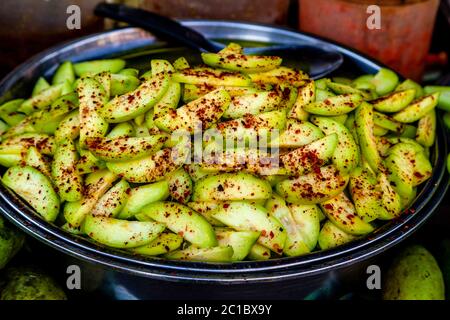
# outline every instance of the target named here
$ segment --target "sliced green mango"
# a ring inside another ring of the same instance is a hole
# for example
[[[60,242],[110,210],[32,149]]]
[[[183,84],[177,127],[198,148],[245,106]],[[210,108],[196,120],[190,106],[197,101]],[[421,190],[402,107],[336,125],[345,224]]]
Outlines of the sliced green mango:
[[[215,230],[216,236],[218,240],[218,245],[221,247],[228,247],[228,246],[233,248],[233,254],[231,258],[232,261],[240,261],[244,260],[249,253],[252,247],[260,236],[260,232],[256,231],[235,231],[224,228],[219,228]]]
[[[43,77],[39,77],[34,86],[32,92],[31,96],[33,97],[37,95],[46,89],[47,89],[51,86],[50,85],[47,80]]]
[[[182,165],[182,161],[177,161],[176,155],[173,151],[173,148],[166,148],[159,151],[152,155],[140,159],[117,162],[107,162],[106,166],[110,170],[130,182],[137,183],[148,183],[162,180],[167,174],[176,170]]]
[[[402,200],[399,194],[395,190],[389,181],[387,176],[383,173],[379,173],[377,178],[378,182],[378,188],[381,193],[381,203],[384,210],[380,210],[379,213],[378,218],[382,220],[390,220],[398,217],[401,215],[402,205]]]
[[[227,141],[235,141],[239,145],[257,144],[264,141],[267,143],[271,137],[271,133],[280,131],[284,129],[286,125],[286,110],[277,110],[255,115],[247,115],[241,118],[218,123],[216,128]]]
[[[0,118],[4,120],[9,126],[14,126],[16,125],[25,119],[26,115],[23,114],[18,112],[17,111],[24,101],[24,99],[15,99],[9,101],[5,103],[0,106]]]
[[[377,188],[377,181],[375,176],[367,169],[361,167],[357,167],[350,173],[349,187],[349,191],[359,217],[366,222],[370,222],[378,218],[380,211],[382,211],[380,198],[382,198]]]
[[[38,170],[42,173],[52,181],[52,177],[50,165],[48,159],[47,161],[41,153],[40,153],[36,147],[30,147],[27,152],[24,160],[24,164],[28,166],[30,166]]]
[[[125,161],[142,158],[150,155],[161,149],[164,143],[167,139],[167,137],[163,135],[154,135],[146,137],[113,138],[86,138],[86,145],[93,154],[100,159],[106,161]]]
[[[314,102],[304,106],[304,110],[310,113],[319,115],[330,116],[335,116],[349,113],[359,106],[364,99],[358,94],[344,94],[341,95],[330,97],[322,101]]]
[[[394,92],[388,95],[386,95],[371,101],[370,102],[376,110],[383,112],[397,112],[404,109],[406,107],[414,100],[416,91],[413,89],[406,89],[408,90]]]
[[[251,174],[240,172],[242,173],[224,173],[205,177],[195,183],[192,197],[192,201],[197,201],[248,200],[268,199],[273,191],[269,183]]]
[[[187,131],[193,133],[196,129],[201,128],[202,130],[206,129],[219,120],[230,103],[230,97],[226,90],[220,89],[211,92],[206,95],[183,106],[175,110],[170,111],[163,116],[155,119],[155,125],[162,130],[168,132],[179,130]]]
[[[78,98],[77,94],[73,92],[69,93],[60,97],[49,106],[40,111],[35,113],[31,116],[32,118],[32,125],[35,130],[40,133],[54,134],[61,122],[69,112],[73,111],[79,107]]]
[[[304,110],[304,106],[315,101],[316,97],[316,93],[315,84],[313,80],[307,82],[302,86],[298,88],[297,98],[292,108],[288,113],[288,118],[294,118],[298,120],[304,121],[308,120],[309,114]]]
[[[183,238],[177,234],[171,233],[161,233],[156,239],[149,243],[145,245],[129,249],[132,252],[138,254],[150,256],[162,255],[180,248],[183,242]]]
[[[124,206],[120,212],[118,216],[121,219],[128,219],[139,213],[142,208],[148,204],[155,202],[160,201],[166,200],[169,196],[169,186],[167,181],[163,180],[151,184],[141,185],[127,190],[127,200]]]
[[[212,217],[212,214],[214,214],[214,210],[223,204],[223,202],[221,201],[203,201],[199,202],[188,202],[186,205],[195,211],[199,213],[213,226],[217,227],[221,227],[225,226],[224,224],[217,220]]]
[[[36,133],[36,131],[33,126],[32,123],[33,119],[32,115],[31,115],[20,121],[20,122],[13,126],[9,127],[7,131],[3,133],[2,138],[2,139],[11,138],[11,137],[23,134],[30,133]]]
[[[375,229],[372,225],[366,222],[359,217],[351,200],[343,193],[343,192],[333,198],[326,201],[320,204],[322,210],[331,222],[337,226],[340,229],[347,233],[358,236],[359,235],[363,235],[371,232]]]
[[[110,95],[110,96],[114,97],[118,95],[122,95],[134,90],[140,85],[140,81],[136,76],[123,74],[111,74]]]
[[[275,217],[283,226],[286,231],[286,241],[283,249],[283,253],[288,256],[297,256],[305,254],[311,251],[305,240],[305,234],[303,231],[303,226],[298,225],[285,201],[279,196],[274,194],[273,194],[271,198],[269,198],[265,204],[265,207],[271,216]]]
[[[217,208],[213,216],[214,218],[231,227],[239,231],[245,231],[247,230],[260,232],[260,236],[257,241],[258,243],[267,247],[280,255],[283,251],[286,239],[286,232],[279,220],[274,217],[269,215],[267,211],[264,207],[257,205],[253,205],[247,202],[241,201],[236,201],[234,202],[228,202]]]
[[[410,79],[406,79],[395,88],[395,91],[402,91],[410,89],[414,89],[415,91],[415,97],[416,99],[420,97],[424,94],[424,90],[421,85]]]
[[[346,123],[348,116],[349,118],[349,114],[342,114],[344,115],[334,116],[330,116],[329,118],[339,123],[344,124],[345,124],[345,121]]]
[[[376,89],[375,85],[373,83],[374,75],[370,74],[366,74],[358,77],[352,81],[352,85],[356,88],[362,90],[368,90],[374,92]]]
[[[25,152],[29,147],[34,146],[43,154],[48,155],[52,155],[55,150],[55,142],[53,137],[46,134],[30,133],[18,135],[5,139],[0,143],[0,147],[5,153],[8,149],[15,150],[20,153],[21,152]]]
[[[272,56],[267,56],[247,55],[236,53],[227,54],[225,53],[202,53],[201,57],[204,63],[208,65],[216,68],[220,68],[233,71],[245,72],[250,73],[259,72],[263,72],[271,70],[276,68],[282,63],[282,59],[280,57]]]
[[[345,189],[348,181],[348,175],[339,171],[335,166],[332,165],[323,167],[322,166],[318,172],[313,172],[296,178],[292,178],[279,182],[276,186],[276,192],[288,202],[296,204],[315,204],[320,203],[337,195]]]
[[[173,232],[183,237],[183,238],[199,248],[209,248],[217,245],[217,240],[212,226],[207,222],[205,218],[188,207],[175,202],[155,202],[147,205],[141,209],[141,214],[165,225]]]
[[[180,100],[181,96],[181,88],[180,84],[175,82],[171,81],[167,90],[167,91],[161,99],[161,100],[156,103],[154,107],[154,117],[155,119],[163,116],[171,110],[176,109]]]
[[[5,151],[0,148],[0,165],[1,165],[8,168],[14,166],[20,165],[23,160],[23,154],[20,152],[5,153],[3,152]]]
[[[96,157],[93,153],[88,150],[82,149],[80,149],[79,152],[80,156],[78,162],[77,160],[76,168],[79,174],[84,175],[82,174],[87,174],[93,172],[97,170],[106,168],[106,166],[105,162]]]
[[[118,59],[105,59],[101,60],[97,60],[75,63],[73,66],[76,76],[83,76],[87,74],[97,74],[103,72],[117,73],[123,69],[126,63],[124,60]]]
[[[397,193],[404,199],[410,198],[413,192],[413,183],[414,165],[411,161],[411,158],[415,155],[414,151],[407,148],[402,150],[402,146],[401,146],[392,151],[389,152],[387,157],[384,162],[386,167],[388,170],[388,176],[389,180]],[[406,153],[407,157],[404,157]]]
[[[191,195],[193,191],[193,184],[191,179],[188,173],[182,168],[181,168],[176,171],[168,175],[169,192],[171,197],[175,200],[183,204],[187,203],[190,199]]]
[[[421,97],[413,102],[407,107],[399,112],[394,114],[393,117],[394,120],[404,123],[410,123],[414,122],[418,120],[434,109],[438,102],[439,97],[439,93],[433,93],[433,94]]]
[[[416,135],[417,131],[417,127],[413,125],[408,124],[404,124],[402,132],[400,134],[401,137],[409,138],[414,139]]]
[[[114,98],[100,108],[99,112],[109,123],[117,123],[127,121],[147,112],[151,108],[162,98],[169,88],[170,81],[168,75],[164,73],[158,73],[156,76],[144,81],[138,88],[133,91],[123,95],[118,96]]]
[[[295,87],[289,84],[282,84],[280,85],[274,85],[274,88],[277,93],[281,96],[281,100],[280,104],[279,109],[283,109],[287,112],[292,109],[292,108],[296,102],[298,94],[298,88]]]
[[[339,95],[344,94],[358,94],[362,96],[365,100],[368,100],[372,98],[372,96],[371,92],[357,88],[353,87],[350,82],[346,84],[344,83],[340,83],[328,81],[327,83],[327,87],[332,90],[335,94]]]
[[[436,92],[440,92],[439,99],[437,106],[438,108],[446,111],[450,111],[450,86],[425,86],[424,89],[424,94],[431,94]]]
[[[93,208],[91,213],[93,216],[110,217],[115,218],[121,211],[127,202],[128,196],[127,192],[130,190],[130,186],[126,180],[121,180],[110,189],[100,198]]]
[[[328,219],[323,225],[319,235],[318,242],[319,246],[321,250],[325,250],[337,247],[353,241],[359,238],[354,235],[345,232],[339,228]]]
[[[356,111],[355,115],[356,123],[356,132],[358,136],[362,155],[369,164],[371,168],[374,172],[378,172],[381,168],[381,158],[378,152],[376,141],[373,130],[374,130],[373,113],[373,107],[369,103],[363,102],[360,107]]]
[[[128,122],[123,122],[125,123],[120,123],[115,126],[108,134],[107,137],[111,139],[116,138],[124,138],[131,137],[135,136],[136,133],[134,128],[133,125]]]
[[[383,300],[445,300],[445,286],[442,273],[437,262],[430,252],[422,246],[418,245],[412,245],[401,251],[395,258],[386,275],[383,288],[382,296]]]
[[[300,229],[303,236],[304,241],[310,251],[313,251],[317,244],[320,228],[320,220],[323,215],[320,209],[317,205],[310,205],[290,204],[288,206],[294,220],[296,224]]]
[[[385,68],[381,68],[375,75],[371,81],[374,86],[375,84],[375,88],[378,95],[384,95],[394,90],[398,83],[398,77],[396,73],[391,70]]]
[[[63,200],[72,202],[80,200],[83,195],[83,183],[82,178],[76,169],[76,164],[78,160],[78,155],[73,141],[69,139],[64,139],[59,143],[55,152],[54,159],[52,163],[52,176],[57,187],[59,196]]]
[[[287,170],[288,174],[297,175],[302,175],[316,170],[321,167],[329,161],[333,155],[338,143],[338,138],[337,134],[333,133],[311,143],[284,154],[280,156],[281,163]]]
[[[116,74],[123,75],[137,77],[138,77],[139,73],[139,70],[134,68],[126,68],[121,70]]]
[[[58,67],[53,76],[52,80],[52,84],[55,85],[60,83],[69,82],[70,84],[74,82],[75,80],[75,75],[73,66],[71,62],[69,61],[65,61]]]
[[[327,89],[323,89],[317,88],[316,91],[316,97],[315,102],[321,102],[329,98],[337,96],[334,93]]]
[[[104,137],[108,129],[108,123],[99,115],[99,110],[107,101],[107,93],[101,84],[92,78],[82,78],[77,87],[78,97],[79,95],[80,111],[80,145],[84,147],[86,138],[91,137]]]
[[[432,174],[432,167],[430,162],[427,157],[423,151],[423,148],[417,147],[417,145],[409,143],[399,143],[388,150],[388,156],[392,155],[396,157],[402,157],[404,160],[409,161],[413,168],[412,173],[412,180],[413,186],[416,186],[427,180]]]
[[[360,158],[359,152],[359,148],[350,131],[342,124],[328,117],[322,117],[312,116],[311,121],[321,129],[325,134],[330,135],[334,132],[337,136],[337,145],[332,156],[332,161],[338,170],[345,172],[349,172],[355,168],[359,162]]]
[[[99,170],[88,175],[85,180],[85,190],[83,196],[84,196],[81,200],[74,202],[66,202],[64,209],[64,217],[71,227],[77,227],[81,226],[86,217],[90,214],[98,201],[109,189],[117,178],[117,176],[107,170]]]
[[[297,119],[287,119],[286,124],[286,129],[282,131],[278,137],[271,140],[270,143],[271,146],[282,148],[297,148],[306,145],[324,137],[324,135],[321,130],[310,122],[295,120]]]
[[[188,173],[193,181],[196,182],[202,178],[210,174],[210,172],[203,170],[200,165],[195,163],[190,163],[192,164],[188,164],[184,165],[184,168]]]
[[[404,129],[404,125],[401,123],[394,120],[389,116],[378,112],[374,112],[373,115],[373,120],[375,129],[377,126],[383,129],[391,131],[398,133],[402,132]]]
[[[228,45],[217,53],[222,54],[243,54],[243,49],[241,45],[237,43],[231,42],[227,44]]]
[[[102,244],[115,248],[129,248],[138,247],[149,243],[156,239],[161,232],[165,229],[164,225],[159,223],[148,221],[143,222],[139,221],[129,221],[111,218],[97,216],[87,215],[83,225],[83,230],[89,237]]]
[[[289,84],[295,87],[299,87],[305,84],[306,80],[308,80],[308,76],[304,72],[286,67],[282,66],[265,72],[253,73],[249,74],[249,76],[253,82],[263,84],[279,85],[284,84]]]
[[[224,118],[229,118],[234,119],[242,117],[247,114],[256,115],[263,112],[268,112],[274,110],[278,108],[281,102],[282,98],[276,91],[262,91],[264,92],[259,92],[241,95],[232,97],[229,105],[226,109],[223,115]]]
[[[165,258],[171,260],[186,260],[190,261],[211,262],[232,262],[233,252],[233,247],[224,247],[202,248],[197,248],[191,245],[191,247],[181,250],[174,251],[164,255]]]
[[[56,219],[59,213],[60,203],[59,197],[53,188],[51,181],[42,173],[33,167],[27,166],[22,167],[18,166],[15,166],[8,169],[3,176],[2,181],[4,185],[11,189],[28,203],[39,214],[47,221],[52,222]]]
[[[270,259],[271,255],[271,253],[270,249],[257,243],[255,243],[250,250],[249,254],[246,258],[250,260],[257,261],[266,260]]]
[[[65,116],[61,121],[56,129],[54,134],[56,142],[58,143],[64,139],[67,138],[74,140],[79,136],[80,128],[80,121],[79,110],[75,110]]]
[[[198,68],[190,68],[179,70],[172,75],[172,80],[177,82],[189,84],[206,84],[213,86],[251,86],[252,79],[247,76],[239,72],[230,71],[203,67]]]
[[[190,68],[190,67],[189,63],[185,57],[178,57],[173,63],[173,67],[177,70],[181,70],[185,69]]]
[[[436,113],[434,109],[425,115],[419,120],[416,135],[416,141],[425,147],[431,147],[434,143],[436,135],[436,128],[437,126]]]
[[[63,87],[64,84],[57,84],[50,87],[42,91],[38,94],[24,101],[16,111],[21,112],[28,115],[35,111],[40,110],[52,104],[55,100],[61,96]]]

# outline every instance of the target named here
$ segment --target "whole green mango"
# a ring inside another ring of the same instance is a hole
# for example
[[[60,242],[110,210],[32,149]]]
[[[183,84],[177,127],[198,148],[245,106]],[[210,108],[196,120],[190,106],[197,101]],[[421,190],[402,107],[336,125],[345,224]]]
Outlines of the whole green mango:
[[[439,251],[437,258],[438,261],[443,274],[445,286],[447,288],[446,293],[446,298],[450,300],[450,245],[450,239],[445,239],[440,242],[439,247]]]
[[[434,257],[423,246],[417,245],[406,247],[396,258],[389,269],[384,283],[383,292],[383,300],[445,300],[445,295],[444,282],[442,273]]]
[[[6,283],[0,294],[0,300],[67,300],[66,294],[51,277],[36,270],[28,268],[14,268],[7,271]]]
[[[6,225],[2,217],[0,215],[0,270],[4,268],[14,255],[19,251],[22,246],[24,242],[24,235],[17,230],[10,227]]]

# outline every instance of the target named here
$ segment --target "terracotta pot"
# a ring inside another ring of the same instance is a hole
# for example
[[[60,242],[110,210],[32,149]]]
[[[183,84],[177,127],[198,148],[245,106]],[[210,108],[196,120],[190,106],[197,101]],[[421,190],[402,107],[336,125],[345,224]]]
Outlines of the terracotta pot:
[[[381,61],[404,76],[417,80],[420,80],[424,70],[426,54],[428,53],[439,0],[409,0],[405,1],[395,0],[358,0],[299,0],[299,26],[301,30],[325,37],[357,49]],[[367,20],[370,15],[367,11],[368,6],[372,4],[380,5],[381,11],[381,28],[370,30],[367,26]]]

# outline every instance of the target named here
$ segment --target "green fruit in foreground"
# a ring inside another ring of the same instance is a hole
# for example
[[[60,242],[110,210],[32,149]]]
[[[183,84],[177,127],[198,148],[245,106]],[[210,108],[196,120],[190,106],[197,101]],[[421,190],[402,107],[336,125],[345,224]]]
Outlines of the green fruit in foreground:
[[[0,270],[5,267],[12,257],[19,251],[22,246],[24,242],[24,235],[16,230],[4,225],[3,219],[0,215]]]
[[[423,246],[415,245],[406,248],[399,254],[391,266],[387,274],[383,290],[383,300],[444,300],[445,294],[444,283],[442,273],[434,257]]]
[[[20,268],[16,269],[11,269],[7,275],[7,282],[0,295],[0,300],[67,300],[66,294],[56,283],[53,279],[46,275],[28,268]]]

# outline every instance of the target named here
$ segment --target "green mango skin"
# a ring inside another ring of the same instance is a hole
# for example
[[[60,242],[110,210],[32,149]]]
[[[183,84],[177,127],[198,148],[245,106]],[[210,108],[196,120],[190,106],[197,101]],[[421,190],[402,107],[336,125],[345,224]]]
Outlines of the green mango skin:
[[[10,228],[10,227],[6,225],[2,217],[0,215],[0,270],[4,268],[7,264],[15,255],[19,251],[23,245],[25,238],[23,234],[18,231],[14,228]]]
[[[233,251],[233,247],[221,247],[201,248],[197,248],[192,246],[186,249],[174,251],[167,254],[164,257],[168,259],[172,259],[194,261],[219,262],[232,262]]]
[[[414,245],[406,248],[398,255],[388,271],[383,288],[383,300],[445,300],[445,295],[444,282],[442,273],[435,259],[427,249],[419,245]]]
[[[54,280],[47,275],[33,269],[27,268],[10,269],[7,274],[7,282],[0,294],[0,300],[67,300],[67,297],[65,293]]]
[[[450,238],[448,238],[443,240],[439,243],[437,259],[438,259],[439,265],[442,271],[444,279],[445,287],[447,288],[446,293],[446,299],[449,300],[450,298],[450,243]]]

